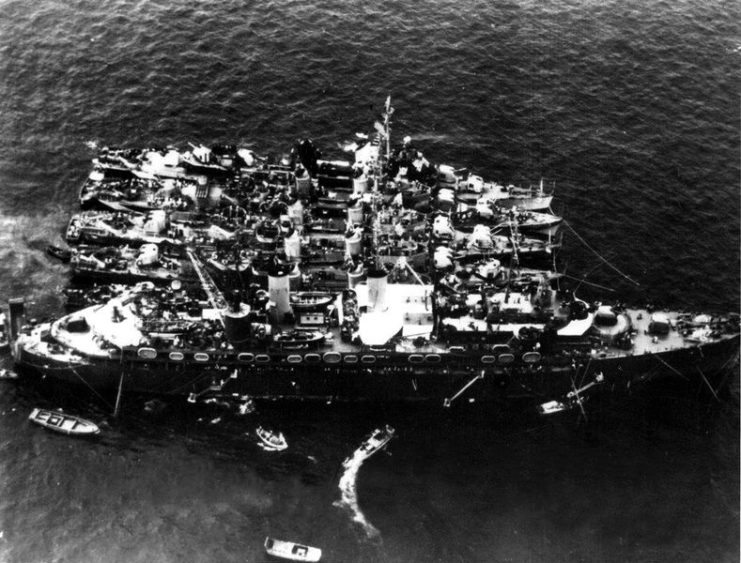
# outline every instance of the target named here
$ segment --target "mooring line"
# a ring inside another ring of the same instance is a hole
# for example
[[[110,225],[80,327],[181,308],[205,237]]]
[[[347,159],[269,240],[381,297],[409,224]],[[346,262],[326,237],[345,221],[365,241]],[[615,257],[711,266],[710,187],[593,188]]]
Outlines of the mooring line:
[[[590,250],[599,258],[606,264],[616,272],[629,281],[637,286],[640,286],[640,284],[624,273],[611,263],[587,243],[573,228],[566,220],[563,220],[563,224],[568,227],[571,232]]]
[[[657,359],[676,374],[682,378],[686,381],[689,381],[689,379],[675,368],[670,365],[665,361],[658,355],[653,355],[653,357]]]
[[[699,372],[702,378],[702,379],[708,387],[716,400],[716,401],[720,403],[720,400],[715,390],[707,379],[706,377],[700,368],[696,366],[697,371]]]

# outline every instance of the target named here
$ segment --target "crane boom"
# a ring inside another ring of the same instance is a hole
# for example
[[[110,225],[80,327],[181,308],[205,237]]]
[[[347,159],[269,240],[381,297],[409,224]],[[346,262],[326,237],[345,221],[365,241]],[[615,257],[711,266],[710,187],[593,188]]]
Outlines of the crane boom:
[[[222,325],[224,325],[223,315],[228,306],[225,298],[223,294],[206,270],[198,257],[191,248],[186,250],[188,256],[200,281],[202,287],[206,294],[211,306],[219,312],[219,319]]]

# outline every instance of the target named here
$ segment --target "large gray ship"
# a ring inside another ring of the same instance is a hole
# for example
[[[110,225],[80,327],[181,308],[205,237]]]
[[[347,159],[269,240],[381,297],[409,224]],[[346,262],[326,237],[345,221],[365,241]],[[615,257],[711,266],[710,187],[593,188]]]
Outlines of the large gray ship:
[[[326,160],[308,139],[297,143],[289,160],[273,163],[246,149],[228,145],[177,149],[102,150],[80,194],[85,211],[71,218],[66,236],[70,245],[126,245],[134,266],[86,258],[84,274],[115,282],[116,272],[146,276],[147,269],[161,268],[158,248],[167,250],[166,286],[144,283],[119,288],[110,299],[84,307],[54,321],[26,327],[11,313],[15,360],[22,371],[95,388],[198,397],[208,394],[231,394],[253,398],[335,401],[453,401],[515,398],[580,400],[580,394],[599,388],[617,390],[664,379],[691,380],[715,393],[722,387],[739,353],[739,315],[719,316],[633,308],[581,300],[552,265],[562,219],[549,211],[552,195],[540,184],[532,188],[501,185],[452,166],[431,164],[408,137],[392,150],[390,126],[392,110],[390,102],[372,134],[357,136],[351,161]]]

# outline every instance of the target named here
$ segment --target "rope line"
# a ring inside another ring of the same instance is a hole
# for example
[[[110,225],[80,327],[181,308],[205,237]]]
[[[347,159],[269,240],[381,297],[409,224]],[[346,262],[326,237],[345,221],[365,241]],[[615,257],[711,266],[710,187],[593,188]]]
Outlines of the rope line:
[[[605,291],[612,292],[614,293],[616,290],[593,282],[589,282],[585,281],[585,279],[572,276],[565,274],[561,274],[561,276],[576,281],[580,282],[580,286],[582,284],[595,287],[601,289]]]
[[[70,367],[72,373],[82,381],[84,385],[88,387],[100,400],[110,407],[114,407],[113,406],[78,373],[74,367]]]
[[[716,391],[712,386],[708,380],[705,375],[699,367],[700,366],[696,366],[696,368],[705,383],[713,395],[716,401],[720,403],[720,400]]]
[[[637,286],[640,286],[640,284],[624,273],[606,259],[587,243],[573,228],[566,220],[563,220],[563,224],[568,227],[568,228],[577,238],[581,242],[601,260],[612,269],[626,279]]]
[[[170,391],[171,394],[175,394],[184,389],[190,386],[203,379],[212,378],[213,374],[205,372],[207,373],[201,373],[191,380],[181,385]]]
[[[676,369],[670,365],[665,361],[658,355],[653,355],[653,357],[660,361],[663,364],[671,370],[676,374],[686,381],[690,381],[689,380],[686,376],[681,373]]]

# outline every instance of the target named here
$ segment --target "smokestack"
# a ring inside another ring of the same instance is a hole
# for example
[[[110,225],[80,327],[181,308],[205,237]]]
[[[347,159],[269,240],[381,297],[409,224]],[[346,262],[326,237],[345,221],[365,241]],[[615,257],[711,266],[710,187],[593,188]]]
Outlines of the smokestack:
[[[268,291],[270,300],[274,305],[274,309],[278,322],[282,321],[285,314],[291,311],[289,296],[290,292],[288,269],[282,266],[276,265],[270,271],[268,277]]]
[[[381,312],[387,310],[386,299],[387,278],[388,274],[385,270],[380,268],[369,271],[367,276],[368,292],[368,307],[370,312]]]
[[[296,195],[300,198],[309,198],[311,194],[311,178],[309,174],[305,169],[301,168],[297,168],[295,172],[295,185]]]
[[[293,229],[292,233],[284,239],[284,249],[286,256],[289,260],[296,260],[300,259],[301,253],[301,241],[299,236],[297,230]]]
[[[348,225],[362,225],[364,218],[364,213],[362,201],[358,200],[355,204],[348,207],[347,212],[347,218]]]
[[[362,264],[359,264],[358,266],[348,270],[348,287],[353,290],[360,282],[364,280],[366,276],[366,272]]]
[[[223,318],[226,337],[233,344],[244,342],[250,338],[250,307],[243,303],[239,303],[237,309],[230,309],[224,313]]]
[[[289,290],[292,292],[301,290],[302,280],[302,275],[298,263],[296,263],[291,271],[288,276],[289,280]]]
[[[354,258],[361,254],[362,244],[362,235],[360,229],[355,228],[350,232],[346,233],[345,240],[345,250],[346,255]]]
[[[288,214],[289,218],[295,227],[302,227],[304,223],[304,207],[302,202],[299,198],[294,202],[288,206]]]

